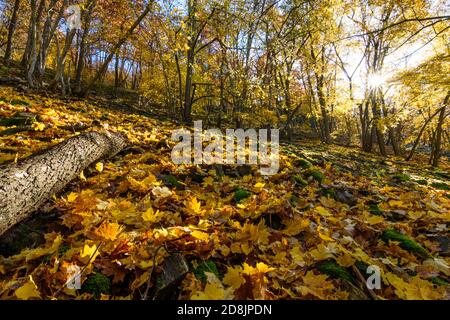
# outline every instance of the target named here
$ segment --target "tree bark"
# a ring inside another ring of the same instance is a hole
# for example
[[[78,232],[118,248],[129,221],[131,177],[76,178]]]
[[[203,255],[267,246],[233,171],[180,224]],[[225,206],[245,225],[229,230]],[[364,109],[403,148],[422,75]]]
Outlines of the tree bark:
[[[15,0],[15,1],[11,18],[8,29],[7,43],[4,57],[7,61],[11,59],[12,47],[12,42],[17,22],[17,15],[20,5],[20,0]]]
[[[127,139],[120,133],[107,132],[103,133],[95,132],[89,132],[71,138],[50,148],[16,163],[0,166],[0,235],[11,227],[24,219],[37,209],[54,194],[59,192],[72,180],[79,176],[80,172],[91,164],[101,159],[115,155],[127,145]]]
[[[432,155],[432,161],[431,163],[433,167],[437,167],[438,166],[441,153],[442,137],[442,129],[444,122],[445,116],[446,106],[444,103],[444,105],[440,112],[439,116],[438,125],[436,131],[436,139],[434,151]]]
[[[427,126],[430,121],[439,113],[440,113],[443,108],[443,107],[439,109],[432,115],[426,120],[418,134],[415,140],[412,148],[409,154],[406,158],[405,160],[407,161],[411,160],[412,156],[413,156],[416,149],[419,143],[423,133]]]
[[[77,30],[73,29],[67,31],[64,48],[63,49],[57,60],[57,66],[54,78],[50,85],[50,89],[55,89],[57,85],[58,81],[61,81],[62,88],[64,85],[63,81],[64,77],[65,62],[72,43],[73,39]]]

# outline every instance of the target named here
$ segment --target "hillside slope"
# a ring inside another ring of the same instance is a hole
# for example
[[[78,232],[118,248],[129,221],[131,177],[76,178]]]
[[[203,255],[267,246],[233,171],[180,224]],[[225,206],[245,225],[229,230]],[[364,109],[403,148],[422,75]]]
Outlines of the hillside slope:
[[[306,141],[282,146],[279,174],[268,177],[261,176],[255,166],[175,166],[171,160],[171,130],[179,127],[175,123],[105,108],[88,101],[71,101],[18,92],[10,88],[0,88],[0,118],[10,118],[19,111],[38,114],[38,118],[24,131],[4,133],[12,127],[0,127],[0,163],[6,164],[39,151],[82,131],[106,129],[125,133],[133,145],[115,157],[87,169],[60,194],[55,195],[35,216],[13,229],[0,240],[0,298],[113,299],[169,298],[186,299],[361,299],[448,299],[449,264],[448,229],[450,214],[450,182],[448,162],[444,159],[440,171],[425,167],[420,154],[415,162],[407,163],[397,158],[384,159],[349,148],[322,145]],[[370,264],[381,269],[381,289],[368,290],[364,283]],[[79,291],[64,286],[73,266],[78,267],[83,285]],[[164,272],[174,261],[190,269],[181,271],[179,279],[167,279]]]

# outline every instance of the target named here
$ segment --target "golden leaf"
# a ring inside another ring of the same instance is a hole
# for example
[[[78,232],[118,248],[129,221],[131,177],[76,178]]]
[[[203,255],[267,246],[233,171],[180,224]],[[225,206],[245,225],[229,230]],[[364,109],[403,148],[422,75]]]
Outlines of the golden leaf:
[[[90,260],[90,263],[92,263],[99,254],[99,250],[98,252],[97,247],[94,243],[92,246],[90,246],[86,243],[80,252],[80,258],[82,258],[82,261],[86,263]]]
[[[164,215],[158,210],[155,212],[152,207],[149,207],[142,215],[143,220],[146,222],[156,223],[160,221]]]
[[[124,227],[116,223],[112,223],[106,222],[102,224],[101,224],[99,228],[96,229],[95,234],[101,237],[106,240],[110,240],[112,241],[116,240],[118,236],[122,231]]]
[[[15,290],[15,294],[17,298],[23,300],[27,300],[31,298],[41,298],[40,292],[39,291],[36,285],[33,280],[32,276],[30,274],[28,281],[23,285],[19,288]]]
[[[297,286],[296,289],[303,295],[311,294],[321,299],[327,299],[327,296],[334,288],[333,284],[327,280],[328,276],[324,275],[315,275],[312,271],[308,271],[304,277],[302,278],[304,285]]]
[[[102,162],[98,162],[95,167],[97,171],[101,173],[103,170],[103,164]]]
[[[210,235],[208,233],[201,231],[195,230],[193,231],[192,231],[190,235],[200,240],[207,241],[209,241]]]
[[[234,289],[238,289],[245,281],[245,279],[241,276],[242,268],[243,267],[238,266],[236,267],[227,267],[227,272],[224,277],[223,279],[223,283],[234,288]]]
[[[77,199],[78,195],[77,193],[73,192],[71,192],[67,197],[67,201],[70,203],[74,202]]]
[[[207,279],[207,283],[205,287],[204,291],[198,291],[194,293],[191,297],[192,300],[225,300],[232,299],[233,295],[232,294],[233,290],[234,292],[233,288],[224,289],[223,285],[214,273],[206,272],[205,271],[205,275]]]

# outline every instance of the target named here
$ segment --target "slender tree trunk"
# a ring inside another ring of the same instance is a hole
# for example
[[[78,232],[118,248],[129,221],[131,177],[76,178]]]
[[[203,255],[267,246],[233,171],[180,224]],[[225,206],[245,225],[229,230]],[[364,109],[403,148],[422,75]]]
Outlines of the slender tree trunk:
[[[401,154],[401,150],[399,144],[398,139],[395,133],[395,129],[393,127],[389,127],[389,138],[394,151],[394,153],[396,156],[400,156]]]
[[[36,67],[37,59],[37,41],[40,37],[39,23],[41,18],[42,13],[45,6],[45,0],[41,0],[36,12],[36,1],[30,0],[31,7],[32,17],[30,21],[31,25],[31,37],[29,58],[27,67],[27,81],[32,88],[34,85],[34,72]]]
[[[435,146],[433,154],[432,163],[431,163],[433,167],[437,167],[438,166],[441,152],[442,136],[443,126],[445,118],[446,107],[445,103],[444,106],[441,110],[439,114],[439,118],[437,127],[436,132]]]
[[[4,59],[8,61],[9,60],[11,59],[12,49],[12,45],[13,37],[15,30],[17,22],[18,11],[20,7],[20,1],[22,0],[15,0],[15,1],[11,18],[9,23],[8,30],[7,42],[5,52]]]
[[[382,129],[382,123],[381,112],[380,108],[378,104],[377,93],[375,90],[372,90],[371,95],[372,112],[373,116],[373,125],[375,132],[379,148],[379,150],[382,156],[387,156]]]
[[[115,79],[114,85],[116,89],[119,87],[120,83],[119,69],[120,53],[120,48],[118,48],[118,49],[115,56],[115,63],[114,74],[115,76],[114,81]]]
[[[55,74],[55,76],[51,84],[50,83],[50,88],[55,88],[59,80],[63,86],[65,63],[65,62],[72,43],[74,37],[76,33],[76,29],[71,29],[73,30],[68,30],[67,33],[65,42],[64,47],[61,53],[58,58],[57,64],[57,68]]]
[[[88,5],[88,9],[84,18],[83,32],[81,37],[77,68],[76,67],[75,88],[75,92],[80,94],[81,90],[81,85],[82,75],[85,64],[86,55],[87,47],[87,39],[89,32],[90,24],[92,19],[92,15],[94,8],[96,4],[96,0],[92,0]]]
[[[193,65],[195,61],[194,50],[195,49],[191,48],[188,53],[188,58],[187,63],[185,83],[184,100],[184,116],[183,118],[185,122],[190,122],[191,120],[192,102],[192,85],[193,69]]]
[[[39,80],[42,83],[44,79],[45,70],[47,61],[48,50],[50,46],[52,40],[55,35],[56,30],[64,14],[64,11],[67,5],[67,0],[64,0],[55,19],[52,23],[53,10],[48,14],[44,25],[41,44],[38,56],[37,68],[37,72]],[[52,0],[49,8],[53,9],[57,3],[57,0]]]
[[[432,119],[440,112],[442,108],[440,108],[431,116],[426,120],[421,129],[419,132],[419,133],[414,142],[413,146],[405,160],[408,161],[412,158],[418,145],[422,135],[427,126]]]
[[[71,181],[77,177],[84,168],[101,159],[115,155],[127,145],[127,140],[122,134],[110,132],[103,133],[89,132],[71,138],[48,149],[43,152],[27,158],[19,162],[0,167],[0,236],[12,226],[26,218],[48,200],[53,194],[57,194]]]

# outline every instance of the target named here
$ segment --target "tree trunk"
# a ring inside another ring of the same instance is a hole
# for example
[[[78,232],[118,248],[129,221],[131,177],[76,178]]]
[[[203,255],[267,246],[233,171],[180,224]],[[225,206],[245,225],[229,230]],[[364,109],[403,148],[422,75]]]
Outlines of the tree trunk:
[[[384,138],[382,130],[382,118],[380,106],[378,105],[377,92],[372,90],[371,95],[372,110],[373,118],[373,125],[375,132],[379,148],[379,150],[382,156],[386,157],[387,153],[385,147]]]
[[[446,109],[446,105],[444,103],[444,107],[441,110],[439,115],[438,126],[437,124],[436,135],[435,146],[434,151],[432,155],[432,161],[431,163],[433,167],[437,167],[439,163],[442,141],[442,129],[444,122]]]
[[[412,148],[409,154],[406,158],[405,160],[407,161],[411,160],[412,156],[413,156],[416,149],[423,133],[426,128],[428,124],[443,108],[440,108],[431,116],[426,120],[421,129],[419,132],[419,133],[415,140]]]
[[[401,151],[399,143],[398,138],[395,133],[395,129],[393,127],[389,127],[389,136],[390,142],[393,148],[395,156],[401,156]]]
[[[49,87],[53,89],[56,88],[58,81],[59,81],[64,78],[64,74],[65,64],[66,58],[71,46],[74,37],[76,32],[76,29],[71,29],[73,30],[68,30],[67,33],[64,47],[62,51],[62,52],[57,60],[57,66],[54,78]],[[61,85],[64,86],[63,82]]]
[[[69,182],[77,177],[84,168],[101,159],[112,156],[121,151],[127,144],[127,140],[122,134],[110,132],[103,133],[89,132],[71,138],[46,150],[21,161],[0,167],[0,235],[14,225],[27,217],[53,195],[61,191]]]
[[[11,59],[12,47],[12,42],[17,22],[17,15],[20,5],[20,0],[15,0],[15,1],[12,14],[11,19],[9,23],[7,41],[4,58],[7,61]]]
[[[116,90],[119,86],[120,81],[119,76],[119,66],[120,52],[120,48],[118,48],[118,49],[115,56],[115,62],[114,73],[115,77],[114,86]]]
[[[52,40],[55,35],[56,30],[64,14],[64,10],[67,5],[67,0],[64,0],[60,8],[54,21],[52,21],[55,11],[53,10],[57,3],[57,0],[53,0],[50,4],[50,10],[47,12],[47,16],[44,25],[41,40],[41,44],[39,49],[38,60],[35,72],[37,73],[39,81],[41,85],[44,80],[45,71],[47,60],[48,51]]]

